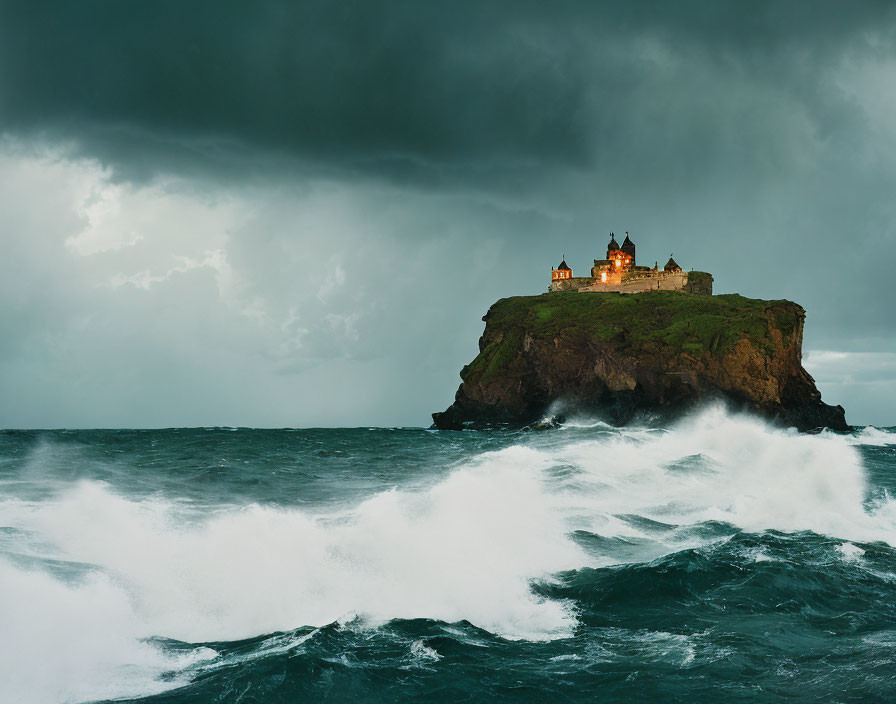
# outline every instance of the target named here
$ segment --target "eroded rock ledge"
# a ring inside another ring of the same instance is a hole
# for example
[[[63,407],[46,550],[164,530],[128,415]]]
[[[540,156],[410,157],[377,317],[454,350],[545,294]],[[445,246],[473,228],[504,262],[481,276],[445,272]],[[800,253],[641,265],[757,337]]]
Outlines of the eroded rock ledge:
[[[453,404],[444,412],[433,414],[434,427],[446,429],[503,425],[520,426],[539,421],[552,406],[593,414],[617,425],[627,423],[640,413],[672,417],[707,401],[721,399],[734,408],[752,411],[779,423],[805,430],[823,427],[847,430],[843,407],[826,405],[800,360],[805,310],[795,303],[786,300],[766,301],[734,295],[707,296],[678,292],[657,291],[637,294],[558,293],[501,299],[488,310],[478,356],[460,372],[462,381]]]

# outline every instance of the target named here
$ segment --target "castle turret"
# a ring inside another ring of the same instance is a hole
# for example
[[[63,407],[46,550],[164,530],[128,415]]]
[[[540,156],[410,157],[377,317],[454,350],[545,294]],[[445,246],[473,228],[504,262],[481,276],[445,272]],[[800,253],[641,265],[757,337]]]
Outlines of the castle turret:
[[[636,249],[635,245],[629,236],[629,232],[626,232],[626,236],[621,246],[622,252],[630,257],[629,267],[636,267]]]
[[[614,260],[620,248],[617,242],[616,242],[614,233],[611,232],[611,239],[608,245],[607,250],[607,260]]]
[[[552,281],[572,278],[572,271],[565,261],[565,253],[561,262],[556,269],[552,270]]]

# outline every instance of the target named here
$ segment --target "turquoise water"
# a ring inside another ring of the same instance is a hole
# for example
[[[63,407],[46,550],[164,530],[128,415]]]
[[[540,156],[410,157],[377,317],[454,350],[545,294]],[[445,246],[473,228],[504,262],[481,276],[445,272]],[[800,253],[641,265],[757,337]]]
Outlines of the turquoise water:
[[[313,430],[196,429],[0,432],[0,702],[134,702],[473,701],[893,701],[896,691],[896,501],[896,429],[858,428],[851,434],[801,435],[771,428],[760,421],[711,408],[675,427],[615,429],[585,420],[546,432],[465,432],[373,428]]]

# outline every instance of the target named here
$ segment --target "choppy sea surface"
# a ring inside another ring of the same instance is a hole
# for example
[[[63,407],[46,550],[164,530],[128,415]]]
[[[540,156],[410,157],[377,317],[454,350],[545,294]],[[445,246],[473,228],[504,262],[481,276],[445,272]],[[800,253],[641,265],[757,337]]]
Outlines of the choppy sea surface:
[[[157,704],[213,702],[617,702],[689,702],[896,701],[896,499],[896,429],[867,427],[848,434],[796,434],[715,407],[670,428],[616,428],[583,420],[546,432],[464,432],[374,428],[302,430],[209,429],[0,431],[0,702],[30,703],[136,701]]]

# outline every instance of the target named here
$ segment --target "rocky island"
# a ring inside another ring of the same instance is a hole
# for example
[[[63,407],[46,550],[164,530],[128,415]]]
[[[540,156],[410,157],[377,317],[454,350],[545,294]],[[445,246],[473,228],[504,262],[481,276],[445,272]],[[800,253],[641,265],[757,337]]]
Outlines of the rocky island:
[[[690,283],[704,282],[691,290],[653,290],[634,293],[565,291],[554,285],[553,293],[500,299],[485,314],[486,329],[479,342],[479,355],[460,372],[462,381],[453,404],[446,411],[433,414],[434,427],[444,429],[522,426],[540,421],[552,410],[589,413],[619,426],[643,414],[669,418],[705,402],[720,399],[733,408],[751,411],[781,424],[808,431],[819,427],[847,430],[843,407],[824,404],[813,380],[800,363],[805,310],[792,301],[749,299],[736,294],[710,296],[712,276],[690,271]]]

